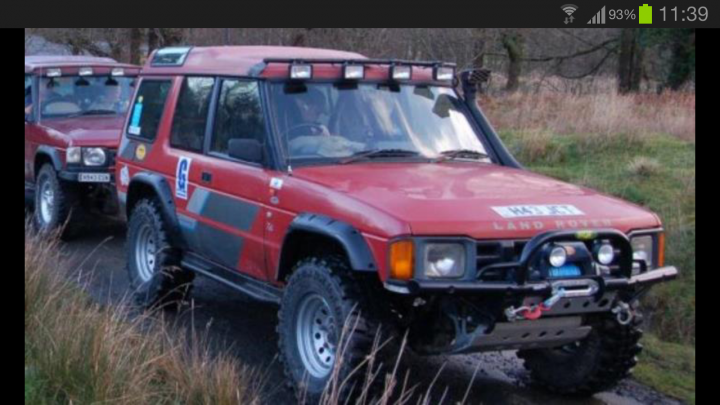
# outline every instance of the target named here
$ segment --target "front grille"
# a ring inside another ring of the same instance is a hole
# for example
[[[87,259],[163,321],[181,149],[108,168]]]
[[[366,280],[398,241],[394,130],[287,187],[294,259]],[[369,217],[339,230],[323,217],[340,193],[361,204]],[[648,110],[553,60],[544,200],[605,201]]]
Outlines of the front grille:
[[[528,241],[516,241],[508,240],[506,241],[481,241],[477,243],[477,262],[476,264],[478,273],[489,266],[501,263],[519,262],[522,252]],[[507,270],[488,270],[483,273],[480,279],[483,281],[503,281],[507,279],[509,275]]]

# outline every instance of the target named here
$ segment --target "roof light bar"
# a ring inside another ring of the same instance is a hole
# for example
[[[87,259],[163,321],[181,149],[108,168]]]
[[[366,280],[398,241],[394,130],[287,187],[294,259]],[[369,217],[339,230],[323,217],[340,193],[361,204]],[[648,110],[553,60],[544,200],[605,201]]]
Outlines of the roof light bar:
[[[346,80],[363,80],[365,77],[365,66],[349,64],[344,66],[343,71],[343,75]]]
[[[402,65],[393,65],[391,68],[391,78],[394,80],[412,80],[412,66]]]
[[[293,64],[290,68],[290,75],[291,79],[296,80],[308,80],[312,79],[313,75],[313,69],[312,65],[306,64]]]
[[[91,76],[94,74],[94,70],[91,68],[89,67],[79,68],[79,76]]]
[[[46,73],[46,76],[51,78],[60,77],[62,76],[62,70],[60,69],[48,69]]]
[[[450,81],[454,80],[455,76],[455,68],[446,66],[437,66],[434,73],[434,77],[436,81]]]
[[[113,68],[111,72],[111,76],[116,77],[125,76],[125,70],[121,68]]]

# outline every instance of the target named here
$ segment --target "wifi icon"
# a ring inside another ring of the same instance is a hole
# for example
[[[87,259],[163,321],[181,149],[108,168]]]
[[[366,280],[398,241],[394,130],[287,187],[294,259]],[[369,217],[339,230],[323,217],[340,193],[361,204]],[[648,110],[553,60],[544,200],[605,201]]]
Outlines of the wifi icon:
[[[579,7],[573,4],[567,4],[560,7],[566,13],[568,17],[566,17],[564,23],[567,24],[572,23],[574,20],[573,14],[575,13],[578,8]]]

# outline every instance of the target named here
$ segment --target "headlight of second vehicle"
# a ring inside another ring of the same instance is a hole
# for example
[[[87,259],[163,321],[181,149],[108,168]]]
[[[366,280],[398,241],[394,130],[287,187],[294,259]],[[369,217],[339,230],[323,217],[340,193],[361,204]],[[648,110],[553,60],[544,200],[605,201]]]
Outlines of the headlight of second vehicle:
[[[424,263],[425,273],[428,278],[459,278],[465,275],[465,267],[466,255],[464,246],[461,244],[444,243],[446,244],[428,244],[425,248]]]
[[[107,156],[105,150],[101,148],[83,148],[83,162],[85,166],[104,166],[107,160]]]

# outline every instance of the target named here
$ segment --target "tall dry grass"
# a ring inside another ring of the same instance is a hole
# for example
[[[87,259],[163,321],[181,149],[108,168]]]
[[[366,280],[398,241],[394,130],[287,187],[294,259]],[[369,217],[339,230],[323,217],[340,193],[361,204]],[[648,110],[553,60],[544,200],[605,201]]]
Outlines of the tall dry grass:
[[[269,382],[258,372],[244,367],[228,355],[209,353],[209,343],[193,332],[187,334],[170,327],[159,314],[137,314],[121,307],[104,307],[97,304],[84,294],[75,279],[70,279],[61,270],[64,266],[58,238],[37,236],[25,228],[25,356],[26,376],[37,383],[33,395],[38,403],[134,405],[153,404],[196,404],[201,405],[259,404],[263,402],[262,391]],[[410,403],[431,404],[436,397],[435,383],[421,389],[420,385],[411,385],[409,370],[400,378],[400,362],[405,351],[405,342],[397,350],[398,355],[388,364],[384,364],[387,342],[378,334],[374,346],[361,366],[345,381],[334,375],[320,401],[321,405],[333,405],[349,403],[360,405],[402,405]],[[351,336],[358,325],[347,324],[342,336]],[[342,361],[346,343],[342,343],[337,361]],[[468,381],[468,391],[462,403],[467,401],[473,381]],[[348,403],[348,394],[354,399]],[[285,383],[277,380],[273,385]]]
[[[614,91],[580,94],[582,95],[552,92],[518,93],[496,97],[485,97],[480,100],[481,105],[486,111],[496,127],[508,130],[527,132],[542,131],[557,135],[572,134],[590,135],[603,138],[619,136],[636,138],[652,134],[669,134],[685,140],[694,141],[696,128],[695,121],[695,95],[691,93],[666,92],[661,95],[649,94],[639,94],[621,95]]]
[[[219,404],[260,403],[257,393],[259,380],[254,373],[240,366],[232,359],[224,355],[212,356],[200,338],[175,332],[149,315],[132,315],[122,308],[105,308],[94,303],[80,291],[74,280],[69,281],[60,271],[62,259],[60,255],[57,239],[34,236],[26,230],[25,241],[25,354],[26,376],[39,383],[39,392],[34,394],[41,402],[77,404]]]

